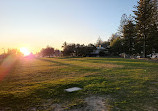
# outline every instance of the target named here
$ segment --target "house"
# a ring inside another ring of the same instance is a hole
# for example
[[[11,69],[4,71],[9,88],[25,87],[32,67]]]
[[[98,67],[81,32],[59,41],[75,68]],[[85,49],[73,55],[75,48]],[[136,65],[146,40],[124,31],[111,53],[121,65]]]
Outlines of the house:
[[[87,56],[91,57],[97,57],[104,56],[108,55],[109,51],[108,53],[108,48],[102,47],[102,45],[99,45],[99,46],[95,48],[97,49],[92,52],[90,52],[92,53]]]

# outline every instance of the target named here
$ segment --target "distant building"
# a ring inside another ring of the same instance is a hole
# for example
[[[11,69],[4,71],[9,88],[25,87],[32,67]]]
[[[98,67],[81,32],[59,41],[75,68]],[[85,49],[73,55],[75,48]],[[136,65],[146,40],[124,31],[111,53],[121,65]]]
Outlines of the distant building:
[[[103,47],[101,46],[103,45],[98,45],[100,46],[95,48],[97,49],[92,52],[91,53],[91,54],[87,56],[94,57],[104,56],[108,55],[109,51],[108,53],[108,48],[106,47],[107,48]]]

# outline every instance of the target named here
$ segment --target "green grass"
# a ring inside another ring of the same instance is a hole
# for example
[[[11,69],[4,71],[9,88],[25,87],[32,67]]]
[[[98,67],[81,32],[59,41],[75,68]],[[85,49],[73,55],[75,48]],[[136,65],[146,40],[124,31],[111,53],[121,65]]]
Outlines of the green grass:
[[[52,103],[61,103],[64,105],[65,109],[81,107],[85,104],[83,99],[88,96],[95,95],[109,96],[110,98],[108,102],[110,110],[145,110],[158,110],[158,63],[144,60],[137,60],[117,58],[47,58],[33,59],[23,58],[15,61],[11,68],[10,72],[7,73],[4,78],[0,80],[0,108],[9,107],[14,110],[25,110],[31,107],[40,107],[42,103],[50,99]],[[65,88],[74,87],[72,86],[77,86],[83,88],[82,90],[75,92],[69,93],[64,91]],[[1,66],[0,70],[2,70]]]

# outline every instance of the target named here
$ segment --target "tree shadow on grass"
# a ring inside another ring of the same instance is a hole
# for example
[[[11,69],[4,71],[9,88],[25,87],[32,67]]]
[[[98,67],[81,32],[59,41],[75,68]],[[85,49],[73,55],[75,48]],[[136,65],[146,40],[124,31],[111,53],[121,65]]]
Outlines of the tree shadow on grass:
[[[71,68],[72,72],[74,70],[75,71],[79,71],[83,73],[84,72],[94,72],[103,71],[103,69],[101,68],[94,68],[81,66],[68,63],[64,63],[57,61],[51,59],[51,60],[39,58],[39,60],[48,62],[55,63],[60,66],[69,66],[66,68]]]

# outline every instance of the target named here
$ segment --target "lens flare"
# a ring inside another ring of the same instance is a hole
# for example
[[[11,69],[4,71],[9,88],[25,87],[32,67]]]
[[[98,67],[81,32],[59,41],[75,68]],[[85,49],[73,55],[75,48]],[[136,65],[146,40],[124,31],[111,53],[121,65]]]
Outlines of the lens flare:
[[[27,48],[23,47],[21,49],[20,47],[20,52],[24,54],[24,56],[26,56],[30,55],[30,52]]]
[[[9,73],[15,64],[16,60],[16,58],[11,56],[7,56],[9,57],[6,57],[0,65],[0,83],[3,79],[4,78],[9,74]]]

